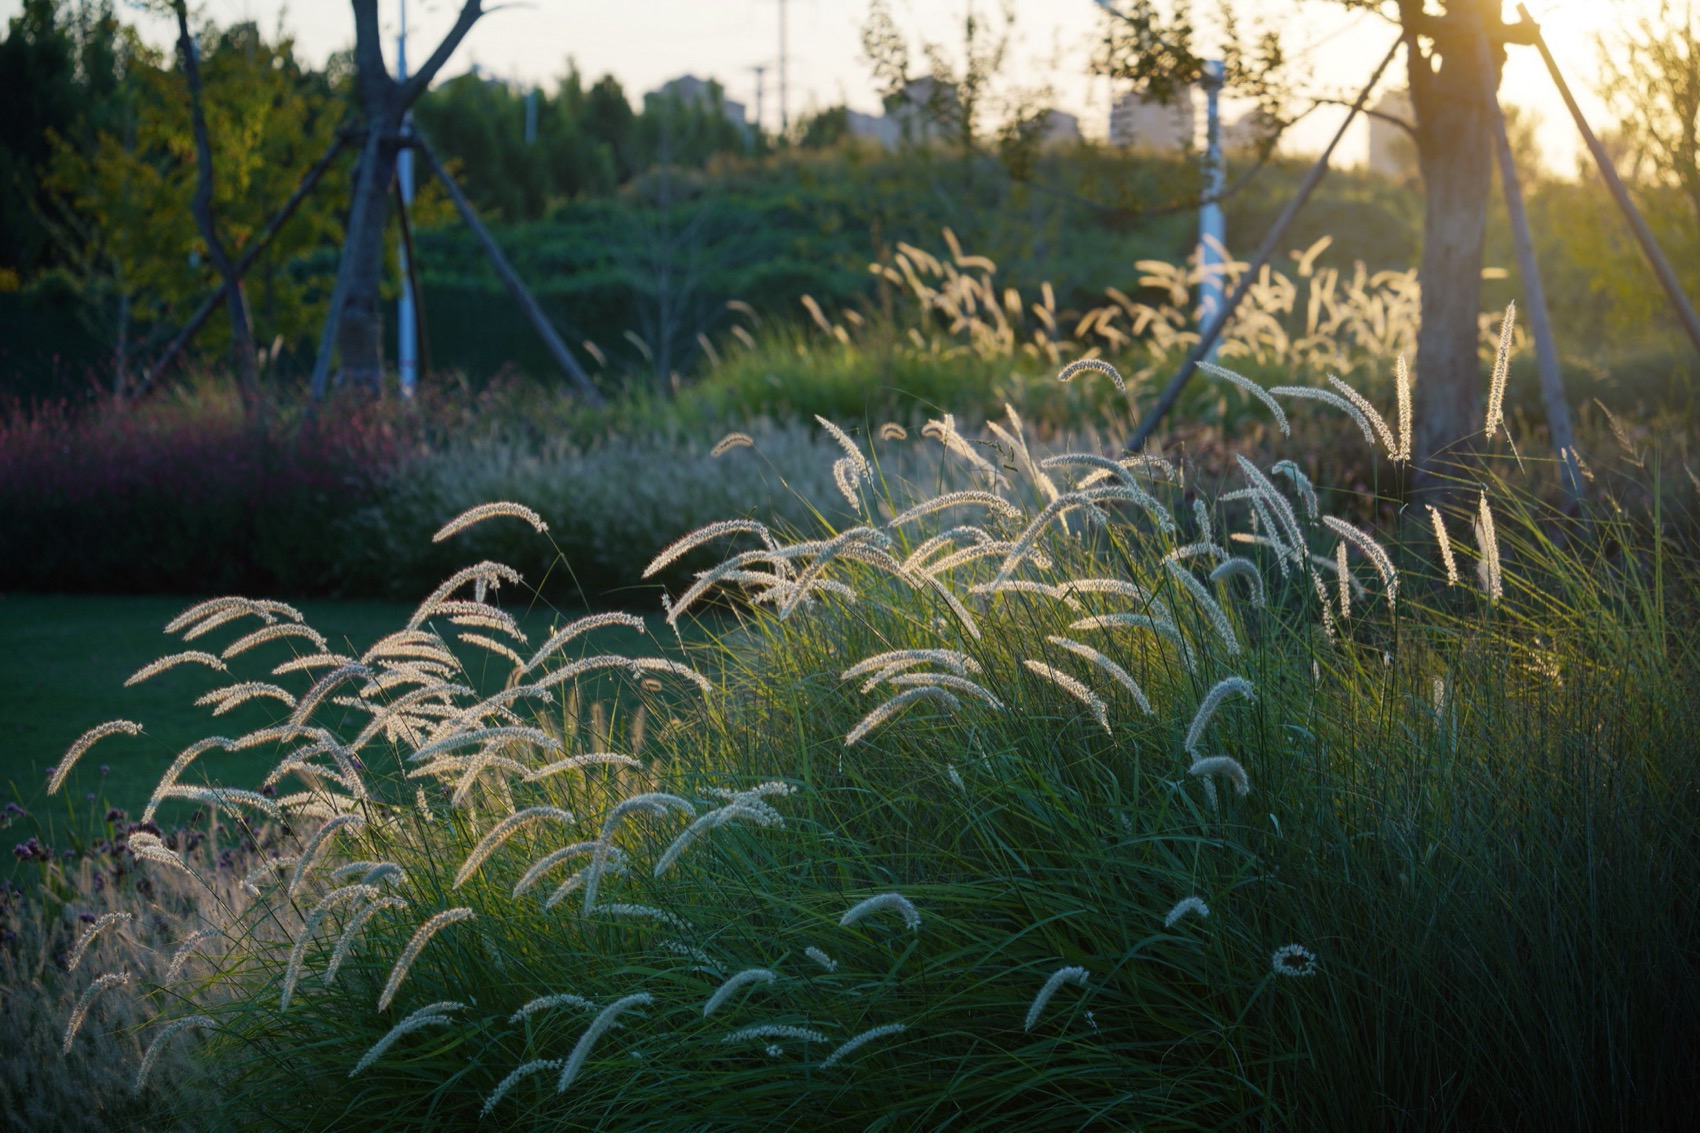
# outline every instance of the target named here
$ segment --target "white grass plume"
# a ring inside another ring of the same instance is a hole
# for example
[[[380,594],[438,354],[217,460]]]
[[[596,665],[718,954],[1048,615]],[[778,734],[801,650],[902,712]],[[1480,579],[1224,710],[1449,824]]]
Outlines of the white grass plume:
[[[1280,522],[1289,545],[1295,548],[1303,547],[1305,543],[1304,533],[1289,502],[1264,472],[1242,454],[1235,453],[1236,461],[1248,484],[1255,489]]]
[[[895,422],[886,422],[879,427],[878,435],[881,440],[906,440],[908,436],[907,428]]]
[[[659,877],[698,839],[715,828],[737,820],[747,820],[759,826],[781,825],[782,821],[770,807],[755,807],[743,802],[734,802],[706,813],[695,820],[671,843],[657,860],[653,870],[654,876]]]
[[[430,918],[417,929],[397,960],[392,970],[377,1004],[377,1010],[381,1012],[388,1008],[412,964],[436,933],[448,925],[476,917],[476,913],[470,908],[461,907],[441,911]]]
[[[1025,593],[1036,594],[1063,602],[1072,610],[1083,611],[1085,606],[1065,592],[1062,587],[1029,579],[1005,579],[997,581],[977,584],[969,587],[969,594],[980,595],[1015,593]]]
[[[983,701],[996,710],[1004,710],[1005,705],[999,698],[979,684],[969,679],[948,674],[926,673],[904,673],[890,676],[887,683],[897,687],[917,687],[930,685],[973,696]]]
[[[163,977],[163,982],[170,983],[179,977],[192,957],[197,947],[204,941],[215,938],[220,935],[220,930],[213,928],[202,928],[191,933],[180,942],[171,959]]]
[[[1340,617],[1343,621],[1349,619],[1351,615],[1351,579],[1345,543],[1343,541],[1336,544],[1335,562],[1338,600],[1340,612]]]
[[[1095,358],[1083,358],[1068,364],[1060,370],[1056,378],[1060,382],[1067,383],[1080,374],[1089,371],[1109,376],[1118,390],[1126,392],[1126,384],[1116,367],[1101,359]]]
[[[126,836],[126,844],[131,853],[139,859],[169,865],[185,872],[190,872],[189,868],[179,856],[164,845],[163,841],[157,836],[145,831],[137,831]]]
[[[516,670],[524,665],[524,659],[508,645],[482,634],[470,633],[462,633],[457,635],[459,641],[487,650],[512,663]]]
[[[509,1025],[516,1025],[534,1014],[560,1006],[571,1006],[594,1011],[597,1005],[591,1000],[573,993],[557,993],[534,998],[523,1005],[508,1018]]]
[[[454,878],[451,888],[457,889],[468,880],[478,868],[503,842],[523,828],[543,819],[550,819],[566,823],[573,823],[576,819],[571,812],[552,806],[541,805],[524,808],[505,817],[485,835],[468,855]]]
[[[437,612],[438,604],[448,599],[459,588],[470,583],[475,584],[475,593],[481,595],[485,590],[495,588],[504,582],[518,585],[524,580],[518,572],[503,564],[487,560],[455,572],[447,579],[418,606],[404,629],[416,632],[424,622]]]
[[[992,492],[981,490],[959,490],[934,496],[913,505],[886,522],[886,528],[896,528],[914,520],[954,507],[969,506],[979,506],[987,508],[1007,518],[1018,518],[1022,513],[1020,508]]]
[[[1030,1006],[1024,1021],[1024,1031],[1032,1031],[1039,1021],[1046,1006],[1058,990],[1066,983],[1073,983],[1086,988],[1090,973],[1086,968],[1078,966],[1065,966],[1052,973],[1039,990]]]
[[[989,484],[994,486],[1003,485],[1007,486],[1008,482],[999,469],[974,450],[973,446],[957,431],[953,415],[946,413],[938,420],[928,420],[921,430],[921,436],[937,439],[947,451],[965,460],[979,473],[986,476]]]
[[[1377,439],[1370,422],[1353,402],[1333,391],[1313,387],[1297,386],[1277,386],[1268,391],[1273,395],[1320,401],[1347,414],[1359,427],[1367,444],[1374,446]]]
[[[1375,407],[1354,388],[1337,376],[1329,375],[1328,380],[1337,391],[1357,408],[1360,413],[1371,425],[1392,459],[1396,460],[1400,458],[1400,446],[1387,422]]]
[[[725,535],[750,533],[759,535],[769,550],[775,549],[776,544],[767,527],[758,521],[746,519],[717,521],[684,535],[662,550],[645,568],[642,577],[649,578],[670,564],[697,547]]]
[[[163,1025],[144,1052],[132,1089],[134,1093],[140,1094],[167,1041],[182,1031],[192,1027],[217,1028],[216,1020],[206,1015],[193,1015],[173,1020]]]
[[[1299,944],[1291,943],[1276,949],[1271,955],[1271,970],[1277,976],[1300,978],[1314,975],[1316,971],[1316,957],[1310,950]]]
[[[630,756],[618,753],[602,752],[592,752],[573,756],[528,770],[522,778],[527,782],[535,782],[563,771],[583,769],[590,766],[609,765],[640,770],[643,766],[641,761]]]
[[[614,1023],[618,1015],[640,1006],[645,1006],[653,1003],[653,996],[646,992],[639,992],[622,997],[603,1009],[576,1043],[564,1065],[557,1082],[556,1093],[563,1093],[576,1077],[597,1041]]]
[[[379,897],[360,906],[349,918],[345,924],[325,970],[324,981],[327,986],[334,984],[339,970],[351,954],[355,943],[366,924],[373,916],[387,908],[407,909],[409,903],[397,896],[390,895]]]
[[[114,720],[96,726],[83,733],[70,747],[54,768],[47,786],[47,794],[51,795],[57,792],[76,763],[94,743],[108,736],[120,733],[132,736],[142,733],[142,725],[128,720]]]
[[[1284,475],[1293,481],[1294,488],[1305,508],[1307,518],[1313,522],[1318,518],[1319,509],[1313,483],[1292,459],[1284,459],[1271,466],[1271,473]]]
[[[713,446],[709,454],[711,458],[717,458],[737,447],[755,447],[755,440],[746,433],[733,431],[727,434]]]
[[[410,763],[420,762],[454,749],[496,740],[531,743],[550,750],[558,751],[562,749],[560,741],[539,729],[532,727],[504,725],[461,732],[442,737],[420,747],[408,756],[406,761]]]
[[[295,657],[280,663],[271,670],[271,675],[280,676],[299,671],[309,671],[316,668],[336,667],[353,662],[354,658],[339,654],[326,652]]]
[[[1291,436],[1290,425],[1284,410],[1263,387],[1251,379],[1232,371],[1205,361],[1199,361],[1197,368],[1213,376],[1227,381],[1245,391],[1263,403],[1271,412],[1277,425],[1284,436]]]
[[[838,965],[836,960],[832,959],[827,953],[815,946],[809,946],[804,951],[805,956],[827,972],[835,972]]]
[[[418,1009],[399,1022],[370,1048],[349,1073],[350,1078],[354,1077],[377,1061],[388,1048],[405,1035],[428,1026],[452,1024],[448,1012],[465,1010],[466,1004],[455,1001],[440,1001]]]
[[[725,1044],[752,1041],[788,1040],[821,1044],[829,1043],[830,1039],[819,1031],[809,1028],[780,1024],[757,1024],[738,1029],[724,1036],[721,1041]]]
[[[864,1045],[882,1038],[901,1033],[907,1029],[906,1024],[888,1024],[871,1028],[845,1042],[833,1050],[829,1056],[820,1063],[819,1068],[826,1069],[838,1064],[847,1056]]]
[[[132,977],[128,970],[101,975],[91,982],[81,995],[69,1018],[62,1045],[62,1054],[68,1054],[76,1035],[80,1029],[95,998],[102,991],[110,987],[127,985]]]
[[[1231,757],[1223,755],[1198,758],[1189,768],[1189,774],[1200,776],[1221,775],[1229,779],[1238,795],[1245,796],[1250,792],[1249,778],[1241,764]]]
[[[844,913],[839,922],[841,926],[848,927],[874,913],[894,910],[900,914],[907,930],[917,931],[921,923],[920,913],[908,899],[895,891],[868,897],[857,903]]]
[[[750,968],[739,972],[725,980],[703,1005],[703,1017],[711,1015],[740,989],[753,983],[772,983],[777,978],[770,969]]]
[[[1223,642],[1228,657],[1237,656],[1243,651],[1232,624],[1225,611],[1205,586],[1182,562],[1170,560],[1167,565],[1171,572],[1189,592]]]
[[[912,704],[924,699],[934,700],[953,712],[960,709],[960,702],[957,697],[938,685],[923,685],[898,693],[871,711],[846,735],[845,746],[853,746],[874,729]]]
[[[1072,630],[1086,630],[1132,628],[1141,628],[1149,630],[1170,641],[1180,655],[1183,666],[1189,673],[1196,671],[1196,659],[1190,645],[1170,618],[1157,614],[1122,613],[1117,612],[1095,616],[1078,620],[1067,627]]]
[[[1485,438],[1491,439],[1504,424],[1503,404],[1506,390],[1510,353],[1514,338],[1516,315],[1515,300],[1508,303],[1502,320],[1494,364],[1490,379],[1484,427]]]
[[[369,667],[358,662],[352,662],[341,666],[317,679],[296,703],[288,721],[294,725],[304,725],[316,707],[334,687],[357,676],[370,678],[373,672]]]
[[[254,630],[232,642],[222,651],[221,658],[227,661],[262,644],[291,637],[303,638],[311,642],[317,651],[322,652],[328,650],[328,642],[321,634],[304,624],[285,622]]]
[[[1266,605],[1266,586],[1261,572],[1253,562],[1242,557],[1230,557],[1213,569],[1209,576],[1210,581],[1218,582],[1231,577],[1244,577],[1250,582],[1252,594],[1251,599],[1253,606],[1261,608]]]
[[[75,970],[91,944],[95,936],[110,925],[124,923],[133,919],[131,913],[124,911],[113,911],[102,914],[84,931],[75,944],[65,964],[65,971],[70,972]]]
[[[584,913],[588,915],[595,906],[602,874],[613,846],[613,837],[618,827],[628,815],[641,811],[662,815],[674,810],[692,818],[696,815],[695,806],[679,796],[662,792],[648,792],[625,798],[613,807],[605,818],[594,848],[585,883]]]
[[[218,657],[204,651],[188,650],[162,657],[141,668],[126,680],[123,687],[131,687],[180,664],[195,663],[204,665],[221,672],[228,671],[225,665]]]
[[[1047,642],[1069,651],[1088,660],[1118,683],[1132,695],[1142,711],[1147,715],[1155,715],[1154,710],[1147,696],[1139,684],[1122,666],[1095,648],[1065,637],[1051,635],[1046,638]]]
[[[1171,928],[1187,915],[1195,915],[1201,918],[1206,918],[1210,917],[1210,911],[1206,903],[1197,896],[1189,896],[1178,901],[1164,917],[1164,928]]]
[[[883,680],[891,674],[919,664],[933,664],[943,666],[959,677],[981,671],[981,666],[971,657],[959,651],[940,649],[889,650],[864,659],[841,673],[841,679],[847,680],[870,673],[876,673],[875,681]]]
[[[463,512],[441,528],[432,537],[432,543],[440,543],[476,524],[492,518],[503,517],[518,518],[531,525],[538,534],[545,534],[550,529],[539,514],[531,508],[513,502],[497,501],[474,506]]]
[[[280,1011],[287,1011],[303,973],[307,950],[315,937],[320,926],[336,906],[378,896],[377,887],[361,884],[343,886],[326,894],[307,914],[295,937],[285,971],[280,997]]]
[[[1389,555],[1370,535],[1334,516],[1324,516],[1323,524],[1352,544],[1368,559],[1380,575],[1391,606],[1396,605],[1398,586],[1397,572]]]
[[[1433,504],[1427,506],[1432,522],[1435,535],[1447,574],[1448,586],[1456,586],[1459,582],[1459,574],[1450,539],[1441,512]]]
[[[538,1059],[521,1064],[501,1081],[488,1097],[480,1111],[480,1119],[488,1116],[506,1093],[521,1080],[539,1071],[556,1069],[563,1065],[563,1060],[553,1059]]]
[[[1196,757],[1198,748],[1206,728],[1224,700],[1231,695],[1239,695],[1255,702],[1255,691],[1250,681],[1240,676],[1230,676],[1218,682],[1206,695],[1195,714],[1185,738],[1184,747],[1187,753]]]
[[[293,710],[297,702],[295,696],[279,686],[265,682],[249,681],[211,691],[193,702],[196,707],[216,705],[212,713],[214,717],[221,715],[250,700],[264,697],[278,700]]]
[[[1503,598],[1503,581],[1499,549],[1494,518],[1484,491],[1480,496],[1477,525],[1484,568],[1483,577],[1484,589],[1495,604]]]
[[[365,825],[365,817],[357,813],[347,813],[337,815],[324,821],[310,838],[301,852],[293,870],[287,888],[288,895],[293,898],[298,894],[309,872],[334,835],[344,829],[359,829]]]
[[[279,601],[251,599],[237,596],[229,596],[205,600],[186,608],[167,623],[163,632],[172,633],[188,630],[184,635],[185,640],[201,635],[226,621],[243,616],[255,616],[270,625],[280,615],[298,623],[304,620],[303,615],[293,607]],[[193,629],[189,627],[208,622]]]
[[[1404,354],[1399,354],[1396,363],[1396,391],[1399,432],[1399,448],[1394,460],[1405,463],[1413,458],[1413,435],[1412,384],[1409,370]]]

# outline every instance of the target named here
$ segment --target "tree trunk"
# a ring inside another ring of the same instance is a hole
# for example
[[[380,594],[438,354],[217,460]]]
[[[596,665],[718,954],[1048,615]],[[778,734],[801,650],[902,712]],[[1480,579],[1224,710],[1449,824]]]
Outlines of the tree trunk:
[[[189,93],[193,133],[197,152],[198,176],[192,211],[214,267],[222,281],[233,334],[232,346],[242,400],[251,413],[258,403],[258,361],[251,323],[238,272],[218,234],[213,209],[213,170],[209,134],[202,101],[202,88],[196,49],[189,30],[186,4],[180,0],[174,5],[179,29],[179,46]]]
[[[1491,184],[1491,109],[1471,36],[1481,34],[1479,23],[1466,23],[1455,28],[1425,53],[1407,22],[1407,43],[1419,165],[1426,195],[1421,264],[1421,317],[1416,356],[1414,486],[1420,494],[1442,494],[1466,451],[1459,446],[1481,430],[1484,385],[1478,353],[1481,263]],[[1447,16],[1462,20],[1467,3],[1450,3]],[[1496,81],[1504,49],[1495,49]]]
[[[356,179],[356,195],[351,204],[344,255],[348,260],[348,278],[338,318],[336,345],[341,361],[341,382],[376,393],[381,391],[383,367],[383,310],[380,294],[390,200],[395,174],[402,115],[392,105],[366,106],[367,128],[379,132],[378,144],[364,151],[374,164]],[[394,99],[383,98],[381,103],[392,104]]]

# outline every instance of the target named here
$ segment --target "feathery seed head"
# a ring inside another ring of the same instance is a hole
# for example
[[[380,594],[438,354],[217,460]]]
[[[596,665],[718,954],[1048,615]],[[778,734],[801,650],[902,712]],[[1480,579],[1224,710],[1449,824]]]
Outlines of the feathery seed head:
[[[1024,1031],[1031,1031],[1040,1019],[1045,1007],[1058,990],[1066,983],[1073,983],[1086,988],[1090,973],[1086,968],[1078,966],[1065,966],[1052,973],[1037,993],[1027,1013],[1024,1023]]]
[[[910,901],[897,892],[889,892],[867,898],[852,906],[840,919],[840,925],[847,927],[876,912],[894,910],[900,913],[908,930],[915,931],[921,926],[921,915]]]

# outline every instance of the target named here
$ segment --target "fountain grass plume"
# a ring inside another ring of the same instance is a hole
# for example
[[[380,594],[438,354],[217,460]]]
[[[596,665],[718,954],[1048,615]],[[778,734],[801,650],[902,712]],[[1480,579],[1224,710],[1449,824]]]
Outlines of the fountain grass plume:
[[[1107,707],[1102,699],[1080,680],[1045,663],[1031,659],[1024,659],[1023,664],[1028,670],[1052,683],[1085,705],[1098,723],[1108,733],[1112,732],[1107,715]]]
[[[325,970],[324,983],[328,986],[335,983],[338,972],[347,959],[367,922],[376,914],[388,908],[405,909],[410,907],[407,901],[397,896],[387,895],[378,897],[360,906],[349,918],[345,924]]]
[[[556,1092],[563,1093],[576,1077],[598,1039],[612,1026],[619,1015],[630,1010],[653,1003],[653,996],[647,992],[639,992],[624,996],[602,1010],[576,1043],[567,1060],[557,1081]]]
[[[1375,446],[1377,438],[1369,420],[1354,402],[1331,390],[1302,386],[1276,386],[1267,391],[1272,395],[1319,401],[1345,413],[1358,425],[1367,444]]]
[[[65,962],[65,971],[70,972],[75,971],[97,934],[109,926],[127,922],[134,918],[128,911],[111,911],[98,916],[90,926],[82,933]]]
[[[1348,523],[1333,516],[1324,516],[1323,523],[1328,529],[1343,537],[1368,558],[1380,576],[1391,607],[1397,603],[1398,580],[1397,571],[1388,553],[1373,537]]]
[[[1189,774],[1201,777],[1215,775],[1221,775],[1229,779],[1233,785],[1237,794],[1243,797],[1249,794],[1250,788],[1249,779],[1243,767],[1237,760],[1225,755],[1197,758],[1189,768]],[[1210,785],[1206,779],[1206,786]]]
[[[910,506],[886,522],[886,528],[896,528],[913,521],[953,507],[972,506],[981,506],[1007,518],[1018,518],[1022,513],[1020,508],[992,492],[981,490],[961,490],[942,493],[928,498]]]
[[[843,927],[848,927],[877,912],[895,911],[900,914],[908,931],[916,931],[921,925],[921,915],[914,905],[900,893],[888,892],[866,898],[854,905],[843,914],[838,924]]]
[[[1484,425],[1484,436],[1491,440],[1504,424],[1503,408],[1507,382],[1510,355],[1514,337],[1516,317],[1515,301],[1511,300],[1508,304],[1502,319],[1494,363],[1490,379]]]
[[[529,524],[538,534],[546,534],[550,528],[536,511],[526,506],[511,502],[497,501],[477,505],[466,510],[439,529],[432,537],[432,543],[440,543],[476,524],[498,517],[518,518]]]
[[[1190,594],[1222,641],[1228,657],[1238,656],[1242,651],[1242,646],[1226,612],[1204,585],[1181,561],[1169,560],[1166,564],[1172,574]]]
[[[1193,915],[1207,919],[1210,915],[1210,910],[1203,900],[1195,896],[1189,896],[1178,901],[1169,911],[1166,915],[1163,923],[1165,928],[1171,928],[1186,916]]]
[[[1229,557],[1214,568],[1209,575],[1210,582],[1218,582],[1231,577],[1244,577],[1250,582],[1252,593],[1252,606],[1260,608],[1264,607],[1267,599],[1265,583],[1261,572],[1253,562],[1242,557]]]
[[[1446,569],[1448,586],[1456,586],[1459,582],[1459,574],[1450,539],[1441,513],[1438,508],[1431,504],[1426,506],[1431,518],[1435,536]]]
[[[907,1024],[887,1024],[868,1029],[837,1047],[819,1064],[819,1069],[828,1069],[838,1064],[846,1057],[864,1045],[882,1038],[897,1034],[907,1030]]]
[[[215,1029],[218,1025],[216,1020],[206,1015],[198,1014],[176,1019],[164,1024],[145,1050],[132,1089],[137,1094],[141,1093],[167,1041],[184,1030],[193,1027]]]
[[[1041,987],[1032,1002],[1024,1020],[1024,1030],[1030,1033],[1039,1021],[1046,1006],[1058,990],[1066,983],[1073,983],[1085,988],[1090,977],[1089,969],[1079,966],[1065,966],[1052,973]]]
[[[284,622],[263,627],[246,634],[227,645],[221,654],[221,659],[227,661],[260,645],[292,637],[305,639],[311,642],[316,650],[323,652],[328,649],[328,642],[323,636],[309,626],[301,623]]]
[[[511,836],[527,826],[544,819],[568,823],[576,821],[574,814],[559,807],[540,805],[525,808],[506,816],[483,837],[465,859],[451,885],[451,889],[457,889],[466,882],[486,859]]]
[[[1250,394],[1264,404],[1270,411],[1283,436],[1291,436],[1290,425],[1284,410],[1269,392],[1256,382],[1244,376],[1220,366],[1201,360],[1196,367],[1212,376],[1225,380]]]
[[[1230,676],[1220,681],[1209,690],[1195,714],[1185,738],[1184,749],[1187,753],[1196,757],[1198,748],[1206,728],[1224,700],[1231,695],[1239,695],[1255,702],[1255,691],[1250,681],[1240,676]]]
[[[653,876],[661,877],[687,849],[709,831],[733,821],[744,820],[763,827],[781,825],[784,821],[768,806],[754,806],[742,801],[735,801],[704,814],[696,819],[672,841],[657,860],[653,870]]]
[[[132,736],[139,735],[143,729],[141,724],[126,720],[114,720],[96,726],[83,733],[70,747],[54,768],[50,776],[46,790],[49,795],[56,793],[79,759],[98,741],[108,736],[121,733]]]
[[[603,823],[593,851],[584,886],[585,893],[583,911],[586,916],[594,909],[602,875],[613,847],[613,837],[619,825],[628,815],[641,811],[664,815],[670,810],[680,812],[693,819],[696,814],[694,805],[676,795],[663,792],[648,792],[626,798],[611,808]]]
[[[83,1023],[94,1000],[99,993],[111,987],[128,985],[132,975],[127,971],[120,971],[101,975],[91,982],[79,998],[69,1018],[61,1047],[61,1055],[68,1055],[74,1040]]]
[[[453,1022],[448,1013],[464,1010],[467,1004],[456,1001],[440,1001],[418,1009],[399,1022],[370,1048],[349,1072],[348,1077],[353,1078],[372,1065],[398,1040],[407,1034],[428,1026],[447,1025]]]
[[[868,713],[845,737],[845,747],[853,746],[879,725],[897,714],[910,705],[924,699],[934,700],[953,712],[960,709],[960,701],[947,690],[935,684],[930,684],[908,689],[893,696]]]
[[[222,660],[210,653],[196,650],[188,650],[164,656],[139,669],[124,682],[124,687],[131,687],[180,664],[189,663],[201,664],[220,672],[228,671]]]
[[[1086,659],[1108,675],[1131,694],[1143,713],[1149,716],[1156,714],[1145,692],[1133,677],[1118,663],[1093,647],[1062,636],[1048,635],[1046,641]]]
[[[766,968],[750,968],[739,972],[728,978],[720,985],[704,1004],[702,1012],[704,1017],[711,1015],[739,990],[746,986],[757,983],[772,983],[776,978],[775,973]]]
[[[596,1010],[596,1005],[592,1000],[574,993],[557,993],[537,997],[527,1002],[514,1012],[508,1019],[509,1025],[516,1025],[528,1018],[533,1014],[559,1006],[571,1006],[589,1010]]]
[[[1110,377],[1118,390],[1125,392],[1126,384],[1121,374],[1113,365],[1099,358],[1083,358],[1067,364],[1058,373],[1057,378],[1059,382],[1067,383],[1080,374],[1088,372],[1098,373]]]
[[[299,893],[308,873],[333,836],[343,829],[359,829],[366,824],[365,816],[355,813],[346,813],[337,815],[324,821],[309,839],[300,854],[291,875],[287,888],[288,895],[293,898]]]
[[[1388,423],[1374,406],[1354,388],[1335,375],[1328,375],[1328,381],[1344,397],[1354,405],[1360,413],[1371,425],[1392,459],[1396,460],[1400,459],[1401,447]]]
[[[506,1093],[521,1080],[539,1071],[556,1069],[564,1065],[564,1061],[557,1059],[537,1059],[522,1064],[503,1078],[487,1098],[479,1114],[480,1119],[488,1116]]]
[[[471,908],[461,907],[441,911],[431,917],[416,930],[394,965],[377,1003],[377,1009],[380,1013],[388,1008],[414,961],[437,932],[448,925],[475,918],[477,914]]]

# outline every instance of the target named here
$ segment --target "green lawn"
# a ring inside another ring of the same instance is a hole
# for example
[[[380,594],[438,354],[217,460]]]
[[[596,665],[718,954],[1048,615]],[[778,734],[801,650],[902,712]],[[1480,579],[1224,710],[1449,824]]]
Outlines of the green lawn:
[[[0,595],[0,803],[17,800],[39,820],[87,829],[87,811],[102,813],[109,804],[139,813],[158,777],[182,747],[210,735],[235,736],[281,719],[287,712],[279,702],[259,699],[214,719],[210,707],[194,708],[195,698],[232,678],[195,664],[181,665],[132,688],[122,687],[128,677],[150,661],[181,648],[199,647],[216,652],[245,629],[234,625],[183,646],[161,628],[195,598],[151,597]],[[305,601],[295,604],[336,650],[355,655],[384,634],[400,629],[414,610],[410,605],[369,601]],[[84,730],[110,719],[130,719],[144,726],[142,735],[105,738],[81,760],[59,795],[49,800],[43,791],[49,770]],[[650,654],[674,640],[657,615],[644,636],[619,627],[595,632],[572,643],[586,651]],[[231,673],[242,679],[264,679],[272,667],[305,643],[288,639],[261,646],[233,660]],[[583,610],[511,609],[535,645],[556,625]],[[243,766],[243,755],[211,753],[198,764],[214,779],[228,771],[233,783],[251,781],[257,768]],[[496,688],[506,672],[499,660],[489,672]],[[25,822],[13,842],[36,831]],[[0,874],[10,871],[10,854],[0,864]],[[482,651],[463,649],[468,660]]]

